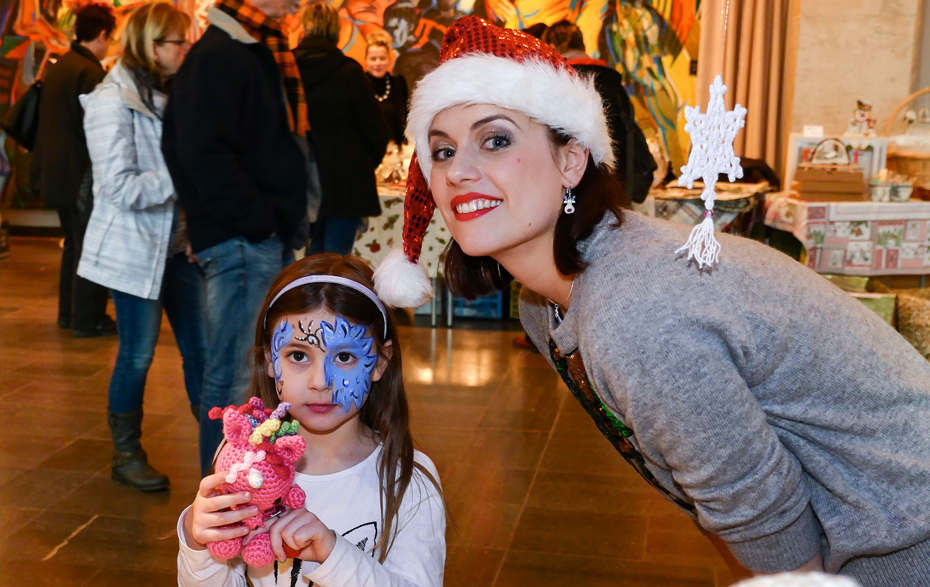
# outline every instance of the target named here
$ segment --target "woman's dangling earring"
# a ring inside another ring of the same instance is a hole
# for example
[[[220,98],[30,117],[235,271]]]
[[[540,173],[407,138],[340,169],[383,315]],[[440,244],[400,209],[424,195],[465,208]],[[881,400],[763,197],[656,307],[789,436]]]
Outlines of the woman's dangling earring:
[[[564,210],[565,214],[573,214],[575,210],[575,196],[572,192],[570,187],[565,189],[563,197],[563,202]]]

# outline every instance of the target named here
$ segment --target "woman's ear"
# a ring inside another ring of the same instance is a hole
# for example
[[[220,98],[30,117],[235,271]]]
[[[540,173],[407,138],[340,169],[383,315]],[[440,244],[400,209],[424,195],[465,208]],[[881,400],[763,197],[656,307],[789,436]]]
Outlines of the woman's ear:
[[[380,380],[384,373],[393,355],[393,341],[388,340],[381,348],[378,359],[372,374],[371,380],[374,382]]]
[[[559,148],[559,169],[563,179],[563,187],[568,188],[573,188],[579,184],[586,170],[589,157],[589,150],[581,145],[576,139],[571,139],[568,144]]]

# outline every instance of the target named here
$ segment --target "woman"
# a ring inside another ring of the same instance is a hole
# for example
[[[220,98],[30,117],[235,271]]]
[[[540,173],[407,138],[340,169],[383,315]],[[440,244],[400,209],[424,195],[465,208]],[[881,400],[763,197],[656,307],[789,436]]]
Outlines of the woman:
[[[310,133],[317,157],[322,195],[318,217],[311,227],[310,242],[307,253],[331,252],[345,255],[350,253],[363,217],[380,215],[381,211],[374,171],[383,158],[388,140],[388,131],[361,66],[354,60],[344,55],[336,45],[340,27],[338,12],[328,4],[314,3],[306,6],[300,14],[305,36],[294,52],[309,107]]]
[[[673,251],[688,238],[688,227],[621,211],[622,191],[610,173],[611,149],[602,107],[590,80],[577,78],[554,50],[521,33],[500,29],[468,16],[448,29],[441,65],[421,81],[412,100],[408,134],[416,140],[416,162],[411,164],[405,206],[405,256],[394,253],[376,275],[380,298],[391,305],[404,305],[425,291],[416,266],[423,221],[437,204],[454,239],[447,252],[445,275],[455,293],[472,297],[503,288],[510,274],[524,284],[520,314],[524,327],[610,442],[649,483],[695,519],[722,551],[756,574],[820,569],[856,578],[864,587],[930,584],[930,363],[866,307],[801,265],[762,244],[721,234],[722,256],[713,269],[703,271]]]
[[[171,4],[162,1],[140,5],[130,16],[122,36],[122,51],[117,63],[96,91],[84,98],[84,123],[93,171],[94,205],[78,270],[80,276],[110,288],[116,312],[119,343],[116,364],[109,384],[108,417],[114,444],[111,478],[143,491],[162,489],[169,485],[169,478],[149,465],[140,444],[144,387],[159,334],[163,308],[168,317],[182,357],[185,384],[192,411],[198,416],[204,363],[205,341],[203,318],[205,300],[203,276],[198,266],[188,260],[183,216],[160,147],[167,87],[191,47],[187,39],[190,18]]]
[[[390,53],[391,37],[386,33],[378,31],[368,36],[366,40],[365,64],[369,81],[372,85],[379,108],[388,126],[390,133],[390,139],[400,147],[405,141],[404,132],[406,125],[408,98],[408,89],[404,77],[391,75],[390,68]]]

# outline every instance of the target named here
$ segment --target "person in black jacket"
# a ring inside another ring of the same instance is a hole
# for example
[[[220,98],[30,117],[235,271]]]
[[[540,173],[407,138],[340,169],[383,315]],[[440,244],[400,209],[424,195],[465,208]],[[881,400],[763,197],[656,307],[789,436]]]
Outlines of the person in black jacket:
[[[390,139],[400,146],[405,142],[405,132],[408,107],[408,90],[405,79],[401,76],[392,75],[390,69],[390,55],[391,39],[388,34],[380,31],[368,36],[366,40],[365,64],[367,77],[372,86],[380,110],[388,125],[390,133]]]
[[[306,6],[300,16],[306,35],[294,52],[307,97],[310,115],[311,134],[319,166],[322,199],[317,220],[311,227],[311,238],[307,253],[332,252],[342,254],[350,254],[362,217],[379,216],[381,212],[374,171],[383,158],[388,141],[388,130],[363,69],[357,62],[341,52],[336,45],[340,24],[337,10],[325,3],[314,3]]]
[[[550,26],[542,35],[542,40],[551,45],[565,57],[573,68],[581,74],[593,75],[595,87],[607,106],[607,119],[610,134],[613,140],[616,165],[616,176],[625,187],[628,198],[634,202],[642,203],[648,195],[657,166],[649,150],[644,135],[635,122],[634,109],[624,88],[622,75],[601,60],[591,58],[586,54],[583,35],[579,27],[570,21],[562,20]]]
[[[210,408],[243,403],[248,385],[247,357],[258,312],[266,293],[277,274],[294,259],[293,250],[306,244],[307,233],[307,198],[306,101],[280,19],[298,7],[292,0],[218,0],[208,13],[209,27],[191,50],[175,78],[164,117],[162,151],[187,221],[187,233],[193,252],[205,274],[207,294],[207,350],[200,410],[200,453],[202,474],[208,471],[222,435],[222,421],[209,419]]]
[[[44,82],[39,110],[39,123],[31,175],[38,191],[48,205],[56,207],[65,237],[60,274],[58,325],[63,328],[74,327],[74,337],[92,337],[116,334],[115,322],[106,314],[107,289],[77,276],[76,271],[81,255],[84,234],[90,215],[93,200],[90,162],[83,125],[83,111],[78,96],[90,93],[104,78],[105,72],[100,62],[107,54],[116,22],[111,7],[99,4],[89,4],[75,11],[75,39],[70,50],[48,69]]]

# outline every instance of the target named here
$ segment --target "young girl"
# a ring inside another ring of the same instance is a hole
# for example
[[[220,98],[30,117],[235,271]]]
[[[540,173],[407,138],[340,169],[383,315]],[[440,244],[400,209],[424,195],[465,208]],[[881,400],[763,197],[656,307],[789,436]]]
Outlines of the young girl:
[[[445,510],[437,472],[429,458],[413,448],[396,326],[392,316],[372,291],[372,269],[356,258],[327,254],[307,257],[289,266],[277,278],[263,303],[255,339],[252,393],[273,409],[282,401],[292,405],[288,415],[297,421],[308,448],[297,464],[295,481],[306,493],[305,509],[291,510],[259,531],[269,531],[276,561],[264,568],[249,568],[239,557],[228,561],[211,558],[206,543],[248,535],[245,526],[226,527],[256,514],[248,493],[218,495],[214,489],[225,481],[226,471],[218,471],[204,478],[193,504],[182,513],[178,525],[180,548],[178,559],[179,586],[244,586],[247,580],[256,587],[273,585],[335,587],[359,585],[429,587],[442,585],[445,554]],[[284,551],[284,544],[301,554],[289,560]]]

